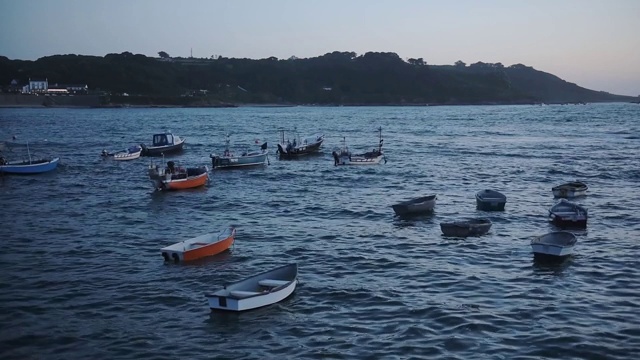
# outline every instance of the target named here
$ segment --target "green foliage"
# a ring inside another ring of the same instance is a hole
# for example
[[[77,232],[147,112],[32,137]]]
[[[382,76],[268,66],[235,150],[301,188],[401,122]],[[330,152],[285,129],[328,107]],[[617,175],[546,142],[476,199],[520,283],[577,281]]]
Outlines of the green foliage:
[[[0,85],[7,86],[14,78],[24,85],[30,77],[47,77],[50,83],[70,83],[87,84],[92,91],[101,91],[115,95],[126,93],[145,97],[135,100],[130,97],[112,97],[112,101],[187,104],[195,94],[207,93],[207,102],[244,103],[341,104],[470,104],[552,102],[557,101],[597,101],[601,99],[611,100],[613,95],[587,90],[521,64],[505,67],[501,64],[476,63],[468,66],[460,60],[453,65],[431,66],[422,58],[403,60],[394,52],[368,52],[359,56],[354,52],[332,52],[317,57],[280,59],[273,57],[258,60],[220,57],[199,58],[171,58],[162,50],[158,59],[128,52],[100,57],[69,54],[44,57],[34,61],[11,60],[0,56]]]

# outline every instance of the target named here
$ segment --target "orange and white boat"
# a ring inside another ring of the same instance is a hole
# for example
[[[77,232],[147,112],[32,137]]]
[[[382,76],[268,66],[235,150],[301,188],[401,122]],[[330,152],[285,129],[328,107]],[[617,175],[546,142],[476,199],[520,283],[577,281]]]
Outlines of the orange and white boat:
[[[234,227],[230,226],[217,234],[213,233],[204,234],[172,245],[161,249],[161,253],[165,261],[175,261],[173,262],[189,261],[218,254],[230,248],[234,242],[236,231]]]
[[[203,166],[192,168],[176,167],[174,161],[169,161],[166,168],[160,168],[155,164],[149,165],[148,174],[156,190],[179,190],[199,187],[205,185],[208,179],[208,170],[207,166]]]

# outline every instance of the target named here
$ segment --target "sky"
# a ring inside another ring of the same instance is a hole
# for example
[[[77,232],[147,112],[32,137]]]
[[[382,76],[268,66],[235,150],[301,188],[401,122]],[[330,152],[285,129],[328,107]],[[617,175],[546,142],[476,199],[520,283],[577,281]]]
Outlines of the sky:
[[[162,50],[173,56],[249,58],[258,59],[274,56],[281,59],[314,57],[335,51],[352,51],[360,55],[370,51],[395,52],[402,58],[423,58],[428,64],[439,65],[452,64],[459,60],[469,64],[477,62],[528,65],[589,89],[624,95],[640,96],[640,0],[321,0],[16,0],[0,0],[0,55],[13,59],[32,60],[56,54],[103,55],[127,51],[154,57]]]

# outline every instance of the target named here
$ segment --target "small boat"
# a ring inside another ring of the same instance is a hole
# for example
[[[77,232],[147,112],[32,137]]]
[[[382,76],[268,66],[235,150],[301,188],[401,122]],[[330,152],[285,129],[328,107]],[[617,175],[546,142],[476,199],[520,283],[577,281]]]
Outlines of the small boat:
[[[324,134],[315,134],[302,139],[299,136],[296,130],[294,130],[294,138],[292,143],[289,139],[285,145],[285,140],[284,129],[281,132],[281,143],[277,143],[277,153],[281,159],[290,159],[319,152],[319,151],[324,140]]]
[[[549,213],[549,220],[555,225],[561,228],[587,228],[588,210],[580,205],[570,202],[566,199],[562,199],[550,208]]]
[[[292,263],[247,278],[237,282],[225,285],[224,288],[210,294],[205,295],[208,299],[209,306],[211,310],[244,311],[258,308],[276,303],[285,299],[294,292],[298,282],[297,277],[297,263]]]
[[[152,146],[146,146],[145,144],[141,144],[143,156],[159,156],[182,151],[185,141],[185,139],[179,137],[169,132],[157,134],[153,135]]]
[[[17,174],[36,174],[48,172],[56,169],[60,159],[58,158],[53,158],[33,159],[17,161],[7,161],[0,157],[0,173]]]
[[[379,140],[378,149],[373,149],[372,151],[360,154],[352,154],[346,145],[346,138],[343,137],[343,147],[338,151],[333,151],[332,155],[334,159],[334,166],[343,165],[372,165],[379,164],[384,159],[386,164],[386,159],[382,151],[383,140],[381,134],[381,127],[378,129],[379,133]]]
[[[33,158],[30,151],[29,143],[26,143],[28,159],[26,160],[7,161],[0,152],[0,173],[2,174],[6,173],[11,174],[37,174],[52,171],[56,169],[60,159],[58,157],[54,158]]]
[[[459,237],[480,236],[486,234],[490,230],[492,223],[489,219],[483,218],[476,218],[472,219],[462,220],[451,222],[441,222],[440,225],[442,233],[448,237]]]
[[[482,190],[476,193],[476,202],[478,210],[487,211],[504,211],[505,206],[506,202],[506,196],[501,193],[497,191],[486,189],[488,190]]]
[[[136,159],[140,157],[142,152],[142,147],[135,145],[123,150],[115,153],[111,153],[106,150],[107,149],[103,150],[101,156],[113,158],[113,160],[119,161],[123,161]]]
[[[437,195],[430,195],[400,202],[396,204],[392,205],[392,207],[395,213],[400,216],[407,215],[420,214],[433,212],[436,203]]]
[[[176,167],[174,161],[169,161],[166,168],[161,168],[154,164],[149,165],[148,172],[150,178],[156,190],[179,190],[199,187],[205,185],[208,179],[208,168],[204,166],[190,168],[180,167]]]
[[[573,181],[553,187],[552,191],[555,198],[572,198],[576,197],[585,196],[588,189],[588,186],[584,183],[580,181]]]
[[[212,164],[213,169],[227,169],[243,167],[258,166],[264,165],[268,155],[267,142],[261,145],[260,150],[254,151],[247,150],[242,153],[237,155],[230,151],[229,147],[230,141],[228,134],[225,141],[226,146],[222,155],[211,154]]]
[[[534,259],[543,260],[555,260],[562,259],[572,254],[575,245],[577,241],[576,237],[573,233],[566,231],[557,231],[555,232],[551,232],[539,237],[537,237],[531,241],[531,245],[534,255]]]
[[[201,258],[218,254],[230,248],[234,242],[236,231],[235,227],[227,227],[219,233],[210,233],[202,235],[162,248],[161,253],[165,261],[181,262],[195,260]]]

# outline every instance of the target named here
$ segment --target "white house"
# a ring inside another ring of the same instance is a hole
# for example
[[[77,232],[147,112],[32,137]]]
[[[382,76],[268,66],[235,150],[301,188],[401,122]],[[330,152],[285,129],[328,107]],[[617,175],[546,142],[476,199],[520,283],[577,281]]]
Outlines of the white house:
[[[48,91],[49,88],[48,83],[48,79],[33,79],[29,78],[29,92],[32,93],[39,93]]]

